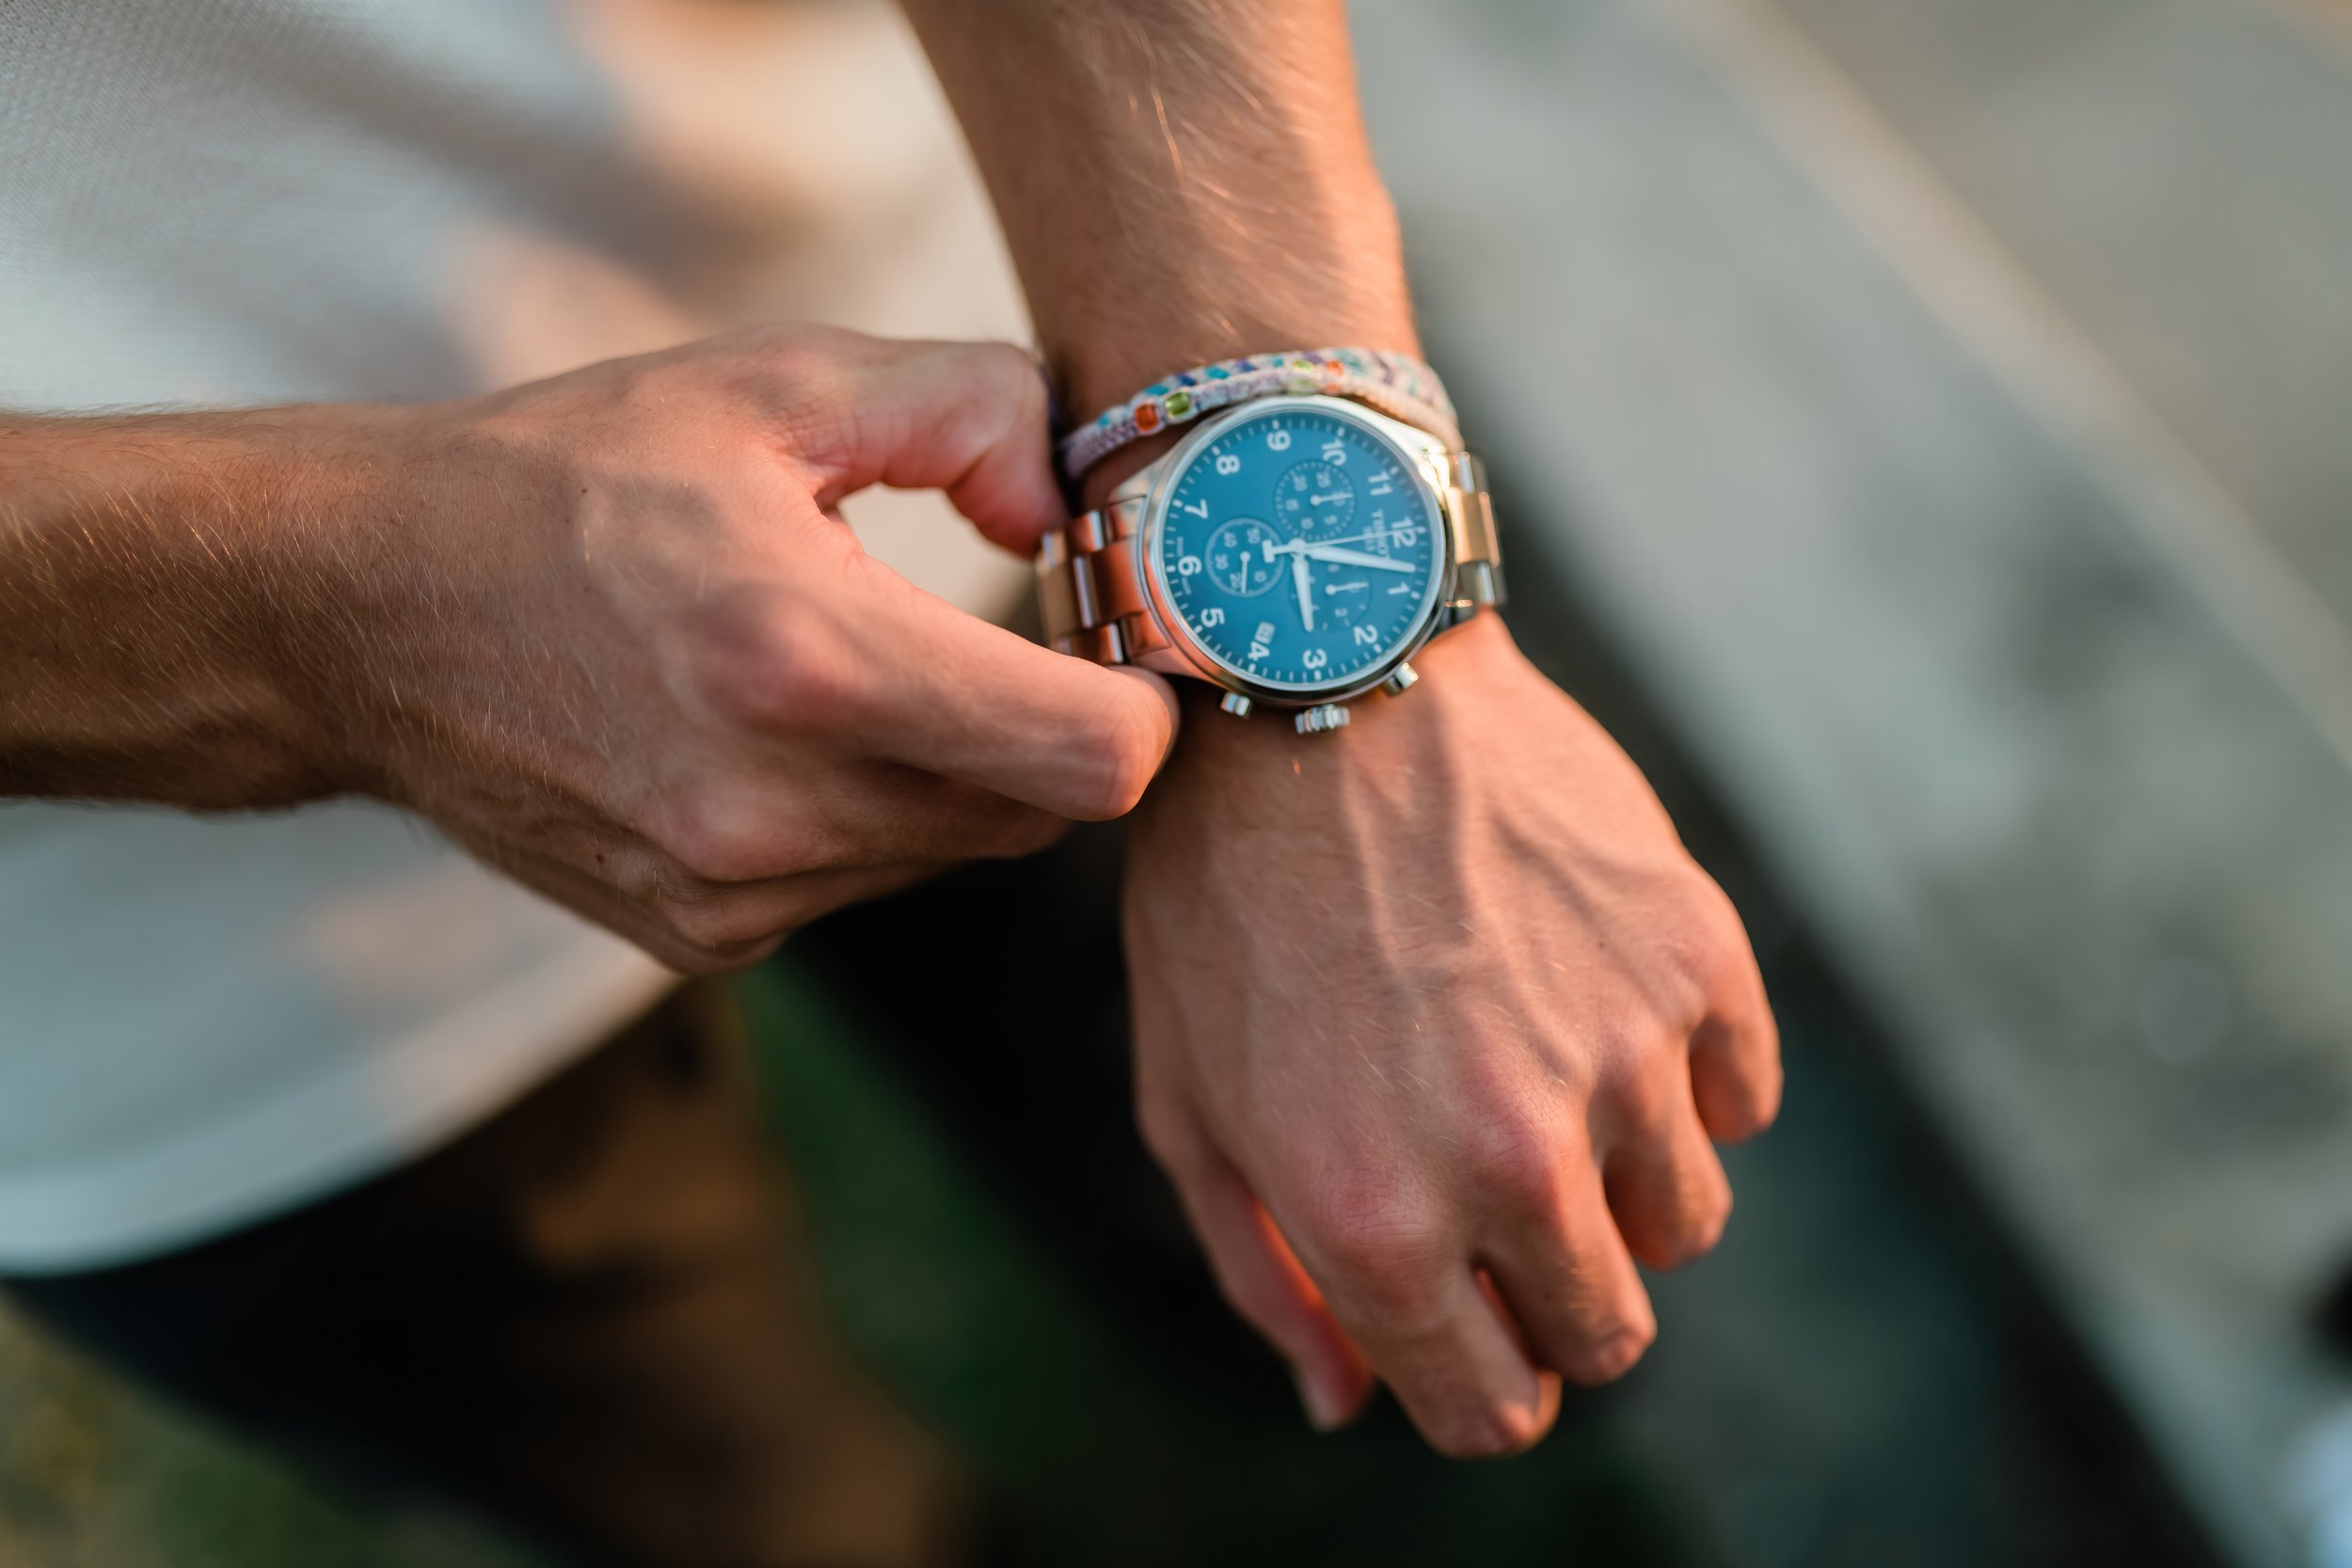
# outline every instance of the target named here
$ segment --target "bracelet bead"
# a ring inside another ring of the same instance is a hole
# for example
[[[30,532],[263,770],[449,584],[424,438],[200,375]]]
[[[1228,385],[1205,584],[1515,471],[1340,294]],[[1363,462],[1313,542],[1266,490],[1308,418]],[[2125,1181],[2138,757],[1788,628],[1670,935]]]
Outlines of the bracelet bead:
[[[1453,450],[1461,446],[1455,413],[1440,381],[1426,364],[1409,356],[1362,348],[1327,348],[1253,355],[1199,367],[1157,382],[1064,437],[1058,445],[1063,474],[1074,485],[1094,465],[1127,444],[1222,407],[1265,396],[1322,394],[1354,399],[1437,435]]]

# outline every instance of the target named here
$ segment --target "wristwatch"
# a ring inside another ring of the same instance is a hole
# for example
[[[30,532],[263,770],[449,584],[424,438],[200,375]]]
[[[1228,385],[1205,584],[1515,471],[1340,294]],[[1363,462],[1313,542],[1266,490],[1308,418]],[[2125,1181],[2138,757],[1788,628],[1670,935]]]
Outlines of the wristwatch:
[[[1279,390],[1232,403],[1200,420],[1169,451],[1121,483],[1105,503],[1047,537],[1036,562],[1047,641],[1064,654],[1206,680],[1224,689],[1223,710],[1247,719],[1255,707],[1291,709],[1299,734],[1327,733],[1349,722],[1349,704],[1376,689],[1400,695],[1419,680],[1408,660],[1432,639],[1505,596],[1494,519],[1481,462],[1439,435],[1342,395]]]

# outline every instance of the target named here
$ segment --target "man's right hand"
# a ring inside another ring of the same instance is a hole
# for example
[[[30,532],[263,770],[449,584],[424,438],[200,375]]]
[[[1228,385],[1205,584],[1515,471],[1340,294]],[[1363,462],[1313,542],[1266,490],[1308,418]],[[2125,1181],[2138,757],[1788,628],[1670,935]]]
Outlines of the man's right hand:
[[[1170,746],[1176,711],[1161,683],[1053,655],[922,592],[864,552],[835,508],[866,484],[943,489],[984,531],[1019,532],[1063,509],[1049,468],[1044,386],[1033,360],[1007,345],[897,344],[835,331],[767,329],[580,372],[485,399],[419,411],[403,444],[394,593],[361,584],[369,610],[345,660],[356,718],[348,741],[376,790],[430,816],[478,855],[691,972],[749,962],[809,918],[963,859],[1033,852],[1071,819],[1116,817],[1135,803]]]
[[[836,508],[867,484],[942,489],[987,533],[1025,538],[1062,518],[1048,457],[1044,387],[1032,360],[1010,346],[894,343],[830,330],[773,327],[603,365],[485,397],[408,409],[310,408],[210,418],[211,447],[264,430],[274,479],[224,485],[271,519],[190,522],[157,514],[206,505],[205,486],[149,480],[174,421],[148,420],[94,494],[73,504],[74,455],[110,452],[103,421],[38,422],[0,436],[51,446],[7,478],[33,474],[7,499],[33,518],[0,537],[26,594],[1,593],[0,674],[21,677],[22,707],[0,702],[0,770],[32,774],[35,790],[237,806],[340,791],[373,794],[422,813],[481,858],[692,973],[751,962],[809,918],[963,859],[1034,851],[1071,819],[1118,816],[1136,801],[1171,744],[1176,708],[1163,682],[1051,654],[924,593],[864,553]],[[163,669],[220,664],[176,730],[237,731],[246,702],[296,718],[244,727],[298,734],[298,757],[272,756],[249,795],[215,777],[175,790],[167,749],[141,764],[140,720],[171,705]],[[154,654],[125,661],[121,637],[81,633],[109,617],[104,587],[142,611]],[[103,752],[103,780],[79,788],[71,758]],[[93,550],[89,531],[118,515],[125,535]]]

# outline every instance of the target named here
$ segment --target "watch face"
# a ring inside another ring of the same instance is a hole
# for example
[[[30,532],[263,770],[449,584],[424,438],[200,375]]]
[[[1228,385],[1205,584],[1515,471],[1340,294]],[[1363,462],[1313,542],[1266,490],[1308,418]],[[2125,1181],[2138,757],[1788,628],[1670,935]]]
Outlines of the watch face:
[[[1367,422],[1332,408],[1277,399],[1254,405],[1192,451],[1171,478],[1150,561],[1157,584],[1192,640],[1217,665],[1255,685],[1305,698],[1361,683],[1408,647],[1437,601],[1444,566],[1444,531],[1431,497],[1410,457]]]

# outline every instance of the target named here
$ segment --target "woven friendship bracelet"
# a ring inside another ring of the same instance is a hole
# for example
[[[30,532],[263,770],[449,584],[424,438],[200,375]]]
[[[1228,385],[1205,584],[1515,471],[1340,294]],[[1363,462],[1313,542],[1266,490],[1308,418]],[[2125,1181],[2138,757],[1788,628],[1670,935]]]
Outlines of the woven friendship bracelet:
[[[1451,450],[1461,446],[1454,409],[1436,373],[1420,360],[1403,355],[1358,348],[1327,348],[1248,356],[1194,369],[1156,383],[1063,438],[1058,449],[1064,473],[1073,484],[1099,461],[1130,442],[1234,404],[1276,394],[1322,394],[1354,399],[1440,436]]]

